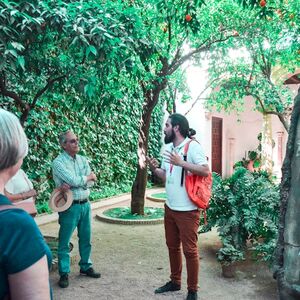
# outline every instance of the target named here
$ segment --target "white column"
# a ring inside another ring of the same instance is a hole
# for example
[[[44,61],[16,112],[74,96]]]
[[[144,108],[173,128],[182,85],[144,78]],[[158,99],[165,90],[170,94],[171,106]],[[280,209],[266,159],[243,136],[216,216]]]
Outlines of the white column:
[[[273,165],[272,160],[272,153],[273,149],[272,144],[272,129],[271,116],[266,114],[263,114],[263,127],[261,144],[262,146],[262,169],[267,171],[272,174]]]
[[[283,139],[284,133],[282,130],[281,132],[277,132],[277,164],[279,169],[281,169],[283,160]]]
[[[228,165],[227,163],[228,169],[228,173],[227,171],[228,176],[231,176],[233,173],[233,168],[235,161],[235,138],[228,138]]]

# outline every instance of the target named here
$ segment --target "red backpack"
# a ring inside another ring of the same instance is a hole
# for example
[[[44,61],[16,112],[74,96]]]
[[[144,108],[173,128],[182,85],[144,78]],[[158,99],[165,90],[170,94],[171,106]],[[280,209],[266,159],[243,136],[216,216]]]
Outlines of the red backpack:
[[[211,196],[212,184],[212,176],[211,172],[206,177],[186,172],[182,169],[181,185],[183,185],[183,179],[185,173],[185,184],[186,190],[190,199],[196,206],[204,211],[204,216],[205,224],[207,223],[206,218],[206,210],[209,206],[209,201]],[[191,140],[185,145],[184,150],[184,160],[187,161],[187,154],[189,146],[191,142],[197,140]]]

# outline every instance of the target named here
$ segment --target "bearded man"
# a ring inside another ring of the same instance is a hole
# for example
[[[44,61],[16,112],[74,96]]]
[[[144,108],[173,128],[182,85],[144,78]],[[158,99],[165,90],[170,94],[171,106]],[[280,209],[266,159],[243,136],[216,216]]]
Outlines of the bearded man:
[[[163,160],[160,169],[156,159],[147,157],[147,161],[151,171],[165,182],[167,197],[165,205],[165,213],[164,222],[166,242],[168,248],[169,254],[170,269],[171,273],[169,282],[155,290],[155,294],[181,290],[182,259],[181,244],[186,261],[187,275],[187,287],[188,289],[187,300],[194,300],[199,298],[197,294],[198,288],[199,258],[198,249],[198,232],[200,212],[190,199],[188,195],[184,184],[181,185],[182,168],[183,170],[202,176],[208,176],[209,170],[206,157],[199,142],[193,141],[190,143],[186,162],[183,158],[184,152],[184,147],[190,140],[190,136],[195,134],[195,131],[190,129],[188,121],[183,115],[175,113],[169,116],[164,129],[166,147]]]

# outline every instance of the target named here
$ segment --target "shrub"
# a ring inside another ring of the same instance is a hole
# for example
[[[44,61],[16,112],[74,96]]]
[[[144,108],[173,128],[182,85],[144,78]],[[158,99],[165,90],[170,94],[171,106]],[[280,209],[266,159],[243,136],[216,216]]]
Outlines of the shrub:
[[[201,229],[201,232],[206,232],[216,225],[223,246],[218,252],[217,256],[219,261],[231,262],[244,259],[246,248],[249,241],[256,258],[271,262],[276,243],[277,238],[279,214],[279,187],[272,182],[268,174],[262,171],[253,173],[242,167],[238,167],[230,178],[224,179],[214,173],[213,191],[209,209],[207,210],[208,220],[208,224]]]

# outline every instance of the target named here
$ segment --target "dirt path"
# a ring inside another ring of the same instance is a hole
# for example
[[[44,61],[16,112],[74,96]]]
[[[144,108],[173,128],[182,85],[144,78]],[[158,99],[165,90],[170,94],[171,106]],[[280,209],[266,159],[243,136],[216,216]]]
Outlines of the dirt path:
[[[177,292],[163,295],[154,295],[154,289],[168,281],[169,271],[167,250],[165,245],[163,225],[121,225],[104,223],[93,219],[93,250],[92,257],[95,269],[100,271],[103,276],[99,279],[95,279],[79,276],[77,263],[71,266],[70,285],[67,289],[58,288],[57,282],[59,277],[56,272],[51,272],[51,280],[55,299],[59,300],[112,299],[137,300],[185,299],[186,293],[186,274],[184,269],[182,290]],[[267,267],[260,263],[245,263],[239,268],[235,279],[224,279],[221,275],[221,268],[214,255],[220,246],[216,231],[200,235],[199,241],[201,258],[200,265],[200,288],[199,293],[200,299],[213,300],[270,300],[277,299],[276,292],[276,284]],[[44,234],[57,235],[58,229],[57,223],[51,223],[40,227]],[[73,251],[78,251],[76,233],[73,239],[75,247]]]

